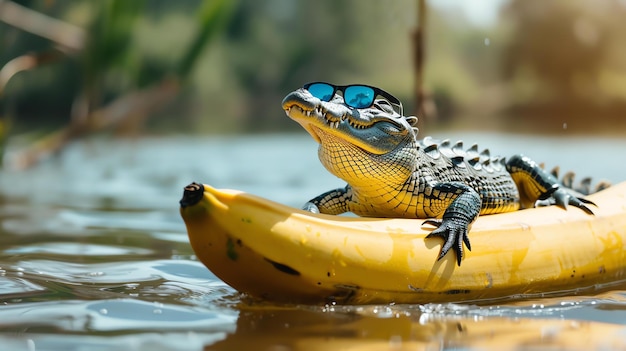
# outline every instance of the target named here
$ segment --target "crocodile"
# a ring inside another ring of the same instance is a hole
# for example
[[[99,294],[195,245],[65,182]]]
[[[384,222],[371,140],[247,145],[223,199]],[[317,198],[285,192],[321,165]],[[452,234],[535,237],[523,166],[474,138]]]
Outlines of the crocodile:
[[[444,240],[437,260],[441,260],[452,248],[456,256],[456,263],[460,266],[464,254],[463,245],[471,252],[471,246],[468,234],[472,224],[481,215],[509,212],[532,207],[543,200],[566,209],[567,205],[575,206],[592,216],[594,214],[588,205],[596,205],[584,198],[584,194],[564,186],[558,179],[556,172],[549,172],[528,157],[520,154],[508,158],[491,156],[488,148],[479,152],[476,143],[464,151],[463,142],[438,141],[430,137],[418,139],[417,116],[403,116],[401,103],[389,93],[377,88],[378,96],[364,107],[357,107],[344,101],[344,96],[335,89],[331,95],[316,97],[306,86],[287,94],[281,104],[288,116],[299,124],[319,143],[318,156],[324,167],[331,173],[347,182],[345,187],[328,191],[308,201],[302,208],[310,212],[336,215],[348,212],[361,216],[372,217],[425,219],[422,225],[428,224],[435,227],[426,238],[438,237]]]

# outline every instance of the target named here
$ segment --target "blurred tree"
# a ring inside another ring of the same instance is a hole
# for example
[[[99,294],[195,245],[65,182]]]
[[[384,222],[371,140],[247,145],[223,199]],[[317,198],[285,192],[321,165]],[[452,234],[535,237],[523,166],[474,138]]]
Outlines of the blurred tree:
[[[201,3],[194,39],[180,54],[177,62],[171,66],[162,66],[160,70],[153,70],[149,76],[132,73],[140,70],[136,65],[138,53],[133,46],[133,33],[136,21],[145,5],[142,1],[109,0],[97,2],[87,2],[92,14],[92,20],[88,28],[88,39],[73,46],[67,64],[72,64],[74,60],[80,63],[76,68],[82,81],[80,88],[73,93],[76,97],[73,105],[71,124],[43,138],[20,154],[17,161],[19,167],[26,167],[35,163],[44,155],[58,151],[69,141],[87,134],[109,127],[137,129],[148,115],[178,94],[181,82],[185,82],[206,45],[219,32],[228,18],[232,2],[225,0],[206,1]],[[21,30],[28,31],[48,39],[54,45],[69,48],[64,39],[71,26],[35,11],[5,0],[0,0],[0,10],[7,10],[0,15],[0,20],[8,23]],[[44,61],[36,59],[41,55],[24,55],[10,61],[1,68],[0,74],[8,72],[5,79],[0,79],[0,94],[11,76],[18,72],[35,68]],[[123,77],[127,84],[120,84],[110,77]],[[58,35],[53,35],[49,32],[60,26]],[[56,90],[49,90],[50,94],[54,94]]]
[[[94,11],[97,15],[93,19],[87,30],[89,37],[80,56],[82,66],[81,71],[83,86],[73,111],[73,118],[83,118],[88,117],[91,111],[101,105],[103,96],[101,91],[105,86],[104,81],[105,75],[113,69],[124,65],[130,55],[134,53],[130,46],[132,42],[132,31],[136,20],[145,3],[140,0],[126,1],[122,0],[96,1]]]
[[[624,56],[622,35],[626,29],[623,18],[626,13],[626,8],[621,1],[607,1],[597,2],[561,0],[547,2],[539,0],[513,0],[504,10],[504,22],[513,27],[513,35],[504,53],[502,64],[504,79],[510,81],[513,95],[513,111],[525,118],[535,118],[544,120],[543,125],[548,129],[565,127],[584,128],[588,123],[588,118],[593,115],[596,124],[601,120],[616,122],[617,116],[626,113],[626,95],[620,96],[604,83],[603,78],[610,71],[614,79],[626,84],[626,70],[623,63]],[[615,60],[617,54],[622,60]]]
[[[597,74],[603,62],[607,48],[605,28],[596,18],[589,16],[588,10],[596,5],[585,5],[579,2],[565,1],[556,1],[546,2],[538,0],[513,0],[505,12],[513,21],[515,28],[514,36],[504,57],[504,73],[506,78],[512,78],[520,67],[532,70],[554,94],[561,98],[570,99],[576,96],[575,86],[572,81],[577,75],[592,76]]]
[[[56,129],[69,123],[84,123],[70,134],[90,133],[95,128],[136,133],[148,122],[151,131],[211,132],[272,131],[299,128],[285,117],[279,103],[286,93],[311,80],[325,80],[338,83],[370,83],[389,90],[405,103],[405,111],[413,111],[414,88],[412,32],[416,23],[416,0],[385,2],[374,0],[238,0],[188,0],[181,2],[162,0],[121,1],[0,0],[0,67],[38,67],[14,77],[0,97],[0,110],[5,115],[14,115],[15,132]],[[421,76],[425,90],[430,90],[443,126],[482,128],[495,125],[500,115],[549,116],[538,121],[560,126],[574,116],[595,113],[617,116],[626,97],[626,47],[620,45],[626,22],[621,20],[625,7],[617,0],[592,3],[579,0],[549,2],[513,0],[505,9],[503,20],[495,27],[474,27],[458,12],[429,7],[427,49],[429,58]],[[166,107],[142,103],[150,109],[128,110],[111,119],[112,107],[144,99],[131,99],[134,93],[151,91],[167,97],[156,102],[174,101]],[[27,26],[37,22],[9,10],[11,4],[36,13],[59,26]],[[430,129],[436,123],[426,122]],[[211,50],[204,49],[211,42]]]
[[[184,80],[188,79],[190,74],[198,61],[206,45],[216,36],[223,31],[226,24],[230,21],[233,8],[233,1],[221,0],[216,1],[206,2],[201,6],[198,17],[199,27],[195,34],[195,36],[186,51],[180,59],[176,69],[176,73],[179,78]]]

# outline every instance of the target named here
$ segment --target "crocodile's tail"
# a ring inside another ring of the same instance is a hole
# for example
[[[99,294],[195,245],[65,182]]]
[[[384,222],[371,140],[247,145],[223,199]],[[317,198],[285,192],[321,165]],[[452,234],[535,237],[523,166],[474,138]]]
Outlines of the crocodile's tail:
[[[579,193],[583,195],[587,195],[598,192],[607,188],[613,184],[605,180],[600,181],[592,187],[592,177],[587,177],[583,178],[577,183],[575,183],[575,173],[571,171],[566,172],[561,178],[560,175],[560,169],[557,165],[550,172],[555,178],[559,179],[559,181],[562,185]],[[540,164],[541,168],[545,168],[543,164]]]

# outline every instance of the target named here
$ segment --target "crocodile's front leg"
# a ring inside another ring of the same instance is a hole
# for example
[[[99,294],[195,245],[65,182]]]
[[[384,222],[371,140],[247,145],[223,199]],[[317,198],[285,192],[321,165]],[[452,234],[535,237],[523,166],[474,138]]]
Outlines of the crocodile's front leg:
[[[441,220],[430,219],[424,222],[438,227],[425,238],[440,237],[444,239],[444,243],[441,248],[438,260],[444,257],[452,247],[456,255],[458,265],[460,266],[463,255],[463,242],[470,251],[471,247],[468,235],[469,228],[479,215],[481,207],[481,199],[478,193],[472,188],[464,183],[454,182],[437,184],[433,189],[433,194],[437,193],[442,197],[456,196],[445,210]]]
[[[348,207],[347,203],[351,196],[351,189],[349,185],[344,188],[339,188],[323,193],[307,202],[303,207],[304,210],[314,213],[319,213],[336,215],[348,212]]]
[[[507,170],[511,175],[519,191],[522,208],[529,208],[534,207],[537,200],[543,200],[550,199],[560,207],[566,208],[568,204],[579,208],[589,214],[593,215],[592,210],[587,207],[586,204],[596,205],[577,194],[572,190],[565,187],[561,187],[556,177],[546,171],[528,157],[521,155],[515,155],[508,160],[506,164]]]

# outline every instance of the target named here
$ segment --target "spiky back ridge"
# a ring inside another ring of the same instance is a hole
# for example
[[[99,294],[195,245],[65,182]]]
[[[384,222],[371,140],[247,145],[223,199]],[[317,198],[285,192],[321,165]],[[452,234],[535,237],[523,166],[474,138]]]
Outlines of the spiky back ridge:
[[[562,185],[575,191],[583,195],[588,195],[605,189],[611,186],[610,182],[602,180],[597,183],[592,188],[592,182],[593,182],[591,177],[584,177],[577,183],[574,182],[576,177],[575,173],[571,171],[565,172],[561,179],[560,174],[560,167],[556,165],[550,172],[555,178],[559,179],[559,181]],[[543,164],[539,165],[544,168]]]
[[[463,141],[458,141],[453,145],[449,139],[440,141],[428,136],[420,140],[417,137],[419,130],[416,126],[419,118],[412,116],[405,116],[406,120],[413,129],[417,144],[427,156],[434,160],[439,160],[442,155],[451,161],[454,166],[461,168],[467,168],[466,164],[476,171],[488,174],[501,173],[507,173],[505,165],[506,161],[506,157],[491,157],[489,149],[486,148],[479,152],[478,147],[476,143],[466,150],[463,149]]]
[[[495,176],[501,174],[508,174],[506,167],[506,157],[497,156],[491,157],[489,149],[486,148],[479,152],[478,146],[476,143],[466,150],[463,149],[463,141],[457,141],[453,145],[449,139],[440,141],[428,136],[421,140],[417,141],[424,154],[434,160],[439,160],[443,157],[448,159],[454,167],[463,168],[471,168],[475,171],[486,176]],[[610,187],[612,183],[602,180],[592,187],[592,177],[587,177],[583,178],[577,183],[575,183],[575,173],[571,171],[565,173],[560,178],[560,169],[557,165],[550,172],[562,185],[575,191],[583,195],[588,195]],[[540,164],[541,168],[544,168],[544,164]]]
[[[419,142],[420,147],[427,156],[434,160],[438,160],[443,156],[451,161],[454,166],[461,168],[467,168],[468,166],[479,172],[485,172],[489,174],[506,172],[506,158],[497,156],[491,157],[489,149],[484,149],[479,152],[477,143],[473,145],[465,151],[462,141],[458,141],[452,145],[449,139],[441,141],[436,140],[430,137],[426,137]]]

